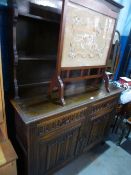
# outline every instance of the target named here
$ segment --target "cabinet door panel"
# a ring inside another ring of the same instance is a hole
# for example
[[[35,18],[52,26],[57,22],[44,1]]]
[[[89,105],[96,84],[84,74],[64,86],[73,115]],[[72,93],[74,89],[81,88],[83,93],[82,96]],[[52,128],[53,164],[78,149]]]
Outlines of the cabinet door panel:
[[[58,166],[62,165],[64,162],[68,161],[74,157],[75,150],[77,141],[78,134],[79,132],[79,128],[77,128],[73,130],[69,132],[68,132],[63,135],[53,139],[53,140],[46,142],[43,140],[42,139],[39,143],[39,157],[38,174],[43,175],[43,173],[45,173],[49,171],[51,171]]]
[[[78,155],[84,152],[85,152],[85,151],[88,146],[88,142],[92,126],[92,121],[90,120],[90,116],[87,116],[84,122],[83,122],[81,127],[79,136],[78,141],[76,152],[76,155]]]
[[[89,141],[88,145],[89,144],[91,144],[96,142],[102,139],[103,139],[105,129],[108,123],[109,118],[109,114],[107,114],[105,115],[100,117],[96,119],[92,122],[92,127],[90,136]]]

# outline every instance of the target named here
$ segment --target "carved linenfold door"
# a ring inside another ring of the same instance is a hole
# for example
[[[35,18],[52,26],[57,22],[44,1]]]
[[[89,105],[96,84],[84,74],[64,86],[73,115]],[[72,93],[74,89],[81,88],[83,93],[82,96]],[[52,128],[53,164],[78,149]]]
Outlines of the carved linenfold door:
[[[92,144],[102,139],[103,139],[103,138],[105,135],[105,130],[107,126],[110,119],[111,117],[112,119],[112,112],[101,116],[97,118],[92,121],[92,127],[89,139],[88,144]]]
[[[92,126],[92,122],[93,123],[90,119],[90,115],[91,111],[89,109],[89,112],[84,115],[86,115],[86,119],[83,121],[80,131],[78,139],[78,141],[76,151],[76,153],[74,154],[78,155],[86,151],[86,149],[88,146],[88,141],[89,139]]]
[[[38,167],[39,175],[43,175],[43,172],[47,172],[51,170],[52,170],[63,163],[70,160],[74,157],[76,147],[77,139],[79,131],[79,128],[77,128],[70,131],[60,136],[53,139],[50,140],[52,141],[47,141],[41,140],[39,143],[39,163]]]

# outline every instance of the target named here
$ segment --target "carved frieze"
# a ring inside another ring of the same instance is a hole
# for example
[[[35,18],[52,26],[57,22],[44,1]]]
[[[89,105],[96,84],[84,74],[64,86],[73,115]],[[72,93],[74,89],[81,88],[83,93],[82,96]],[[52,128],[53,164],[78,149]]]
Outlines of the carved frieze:
[[[93,115],[94,112],[95,113],[102,111],[107,110],[114,108],[117,103],[118,99],[114,98],[116,99],[112,98],[114,99],[111,99],[107,101],[101,102],[103,103],[96,104],[92,106],[92,111],[91,109]]]
[[[39,124],[37,124],[38,131],[38,135],[40,136],[47,133],[54,131],[57,129],[61,128],[67,125],[69,125],[75,122],[83,120],[85,117],[89,115],[89,110],[91,110],[87,107],[85,107],[85,108],[71,112],[67,114],[63,115],[48,121],[45,121]]]

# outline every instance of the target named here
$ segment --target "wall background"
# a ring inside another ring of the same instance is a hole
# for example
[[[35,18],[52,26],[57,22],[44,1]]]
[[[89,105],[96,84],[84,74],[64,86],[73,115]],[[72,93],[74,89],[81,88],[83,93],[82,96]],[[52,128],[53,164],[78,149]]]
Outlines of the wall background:
[[[7,0],[0,0],[0,5],[7,5]]]
[[[126,60],[124,58],[124,54],[126,46],[128,39],[129,34],[131,29],[131,0],[114,0],[117,2],[123,5],[124,7],[121,11],[119,17],[118,23],[117,26],[117,30],[120,32],[121,36],[121,49],[120,60],[120,64],[118,66],[115,77],[115,81],[117,78],[118,80],[119,74],[120,76],[123,70],[123,65],[124,65]],[[128,70],[131,69],[131,64],[130,67],[128,65]]]

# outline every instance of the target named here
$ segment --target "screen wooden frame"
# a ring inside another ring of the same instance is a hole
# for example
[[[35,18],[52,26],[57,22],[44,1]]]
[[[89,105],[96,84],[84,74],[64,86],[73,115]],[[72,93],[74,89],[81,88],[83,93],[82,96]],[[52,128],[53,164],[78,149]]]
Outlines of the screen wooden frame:
[[[108,1],[104,0],[103,1],[95,0],[94,1],[90,0],[64,0],[63,2],[63,6],[62,13],[60,31],[59,42],[58,51],[56,68],[56,72],[52,79],[50,86],[48,95],[50,96],[54,88],[56,89],[57,88],[58,89],[59,97],[60,100],[62,105],[66,104],[65,103],[64,96],[64,83],[69,82],[82,80],[89,79],[96,79],[105,78],[106,86],[107,91],[109,92],[108,83],[108,78],[105,73],[107,61],[111,51],[111,46],[113,39],[114,34],[116,26],[118,15],[120,8],[115,11],[113,10],[112,9],[114,5],[114,4],[109,2],[109,0]],[[114,28],[112,34],[111,40],[105,65],[90,66],[66,67],[61,67],[62,59],[63,48],[64,42],[64,38],[66,21],[66,17],[68,5],[70,2],[84,7],[99,13],[112,18],[115,20]],[[80,70],[80,76],[73,78],[70,77],[70,71],[72,71],[73,70]],[[90,71],[95,68],[98,70],[96,74],[97,75],[90,75]],[[66,72],[66,78],[63,78],[62,75],[63,72]],[[88,73],[85,77],[84,75],[84,71],[88,71]],[[110,1],[113,2],[115,1]]]

